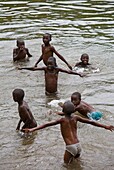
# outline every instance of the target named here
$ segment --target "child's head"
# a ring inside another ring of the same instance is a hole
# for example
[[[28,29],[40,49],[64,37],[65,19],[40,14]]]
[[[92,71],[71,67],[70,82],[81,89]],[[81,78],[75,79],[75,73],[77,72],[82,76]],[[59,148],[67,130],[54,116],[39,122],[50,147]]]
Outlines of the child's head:
[[[74,105],[71,101],[66,101],[63,105],[63,111],[65,114],[70,116],[73,112],[74,113],[75,110]]]
[[[48,44],[50,42],[52,37],[51,34],[47,33],[46,32],[43,36],[43,40],[44,44]]]
[[[81,94],[78,92],[74,92],[71,96],[71,101],[76,107],[79,103],[80,105],[81,98]]]
[[[25,46],[25,44],[24,40],[21,39],[17,39],[17,47],[20,48]]]
[[[23,90],[21,89],[16,89],[12,92],[13,98],[13,100],[16,102],[22,101],[24,97],[25,94]]]
[[[87,65],[89,61],[89,55],[85,53],[83,55],[82,53],[80,60],[81,58],[82,63],[85,65]]]
[[[56,60],[55,57],[49,57],[48,62],[47,60],[47,65],[48,69],[52,69],[55,68],[56,64]]]

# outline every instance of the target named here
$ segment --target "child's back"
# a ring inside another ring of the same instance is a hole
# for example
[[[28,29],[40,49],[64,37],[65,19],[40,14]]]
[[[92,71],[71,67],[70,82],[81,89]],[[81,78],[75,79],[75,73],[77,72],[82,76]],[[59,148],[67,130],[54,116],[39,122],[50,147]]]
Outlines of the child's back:
[[[23,100],[24,96],[24,91],[21,89],[15,89],[12,93],[14,101],[18,103],[18,110],[20,118],[20,119],[17,126],[16,130],[19,130],[20,128],[21,123],[23,122],[24,124],[22,127],[22,129],[27,128],[32,128],[37,126],[37,124],[28,105],[27,102],[26,102]]]

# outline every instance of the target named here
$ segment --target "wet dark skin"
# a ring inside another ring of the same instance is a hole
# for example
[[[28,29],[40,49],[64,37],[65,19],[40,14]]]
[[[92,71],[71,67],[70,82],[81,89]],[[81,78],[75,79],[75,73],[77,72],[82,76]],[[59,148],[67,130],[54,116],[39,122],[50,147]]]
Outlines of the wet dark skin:
[[[59,68],[60,67],[55,67],[55,64],[53,60],[51,59],[54,57],[50,57],[48,60],[47,65],[47,67],[42,67],[40,68],[36,67],[32,67],[26,68],[28,67],[17,68],[21,70],[22,69],[30,70],[33,71],[44,70],[45,74],[45,89],[46,93],[51,93],[49,94],[53,93],[57,93],[58,77],[59,72],[61,72],[69,74],[80,75],[78,76],[83,77],[83,74],[81,74],[71,71],[73,70],[67,70],[69,71]]]
[[[87,118],[88,118],[87,114],[92,112],[96,111],[93,106],[81,100],[81,94],[78,92],[75,93],[77,94],[73,93],[71,96],[71,101],[74,105],[75,109],[75,113],[77,111],[82,115]],[[63,112],[58,112],[59,115],[63,116],[64,115]],[[63,107],[63,105],[59,105],[62,107]],[[80,94],[80,98],[79,96]]]
[[[64,57],[57,52],[54,47],[54,45],[53,47],[50,43],[51,40],[50,35],[46,34],[44,34],[43,39],[43,43],[45,44],[42,44],[42,54],[38,60],[35,64],[35,67],[37,67],[37,65],[42,59],[44,63],[47,67],[47,62],[49,58],[49,57],[53,57],[54,52],[62,61],[66,63],[68,67],[72,70],[72,68],[64,58]]]
[[[82,68],[87,67],[92,64],[89,63],[89,58],[88,54],[82,54],[81,59],[80,57],[81,62],[76,63],[75,66],[76,67],[84,67]]]
[[[69,101],[68,101],[64,103],[63,108],[63,112],[65,116],[66,117],[47,123],[46,123],[40,126],[30,129],[24,129],[26,133],[46,128],[47,127],[48,127],[60,124],[61,134],[66,145],[70,145],[74,144],[79,143],[79,140],[77,134],[77,122],[80,122],[90,124],[94,126],[100,127],[108,130],[112,131],[114,130],[114,126],[111,125],[107,126],[109,125],[104,125],[88,119],[85,119],[79,116],[74,116],[70,115],[74,112],[75,109],[73,103]],[[64,157],[64,163],[68,164],[72,162],[73,160],[73,158],[78,158],[80,156],[79,154],[74,157],[72,154],[65,150]]]
[[[15,62],[16,61],[20,61],[26,59],[26,57],[27,55],[29,59],[29,57],[33,57],[32,56],[29,52],[28,48],[25,48],[25,45],[23,41],[21,42],[22,41],[18,42],[18,46],[17,44],[18,48],[13,49],[13,61]]]
[[[77,96],[79,95],[72,94],[71,96],[71,100],[75,107],[75,111],[77,111],[84,116],[88,118],[87,115],[87,113],[92,113],[90,112],[96,111],[91,105],[83,101],[81,101],[79,97]]]
[[[13,100],[18,103],[18,110],[20,118],[20,119],[17,126],[16,130],[20,130],[20,126],[22,122],[25,124],[23,125],[21,130],[22,132],[24,128],[32,128],[37,126],[37,124],[28,105],[27,102],[20,98],[20,94],[15,91],[14,90],[12,94],[13,96]]]

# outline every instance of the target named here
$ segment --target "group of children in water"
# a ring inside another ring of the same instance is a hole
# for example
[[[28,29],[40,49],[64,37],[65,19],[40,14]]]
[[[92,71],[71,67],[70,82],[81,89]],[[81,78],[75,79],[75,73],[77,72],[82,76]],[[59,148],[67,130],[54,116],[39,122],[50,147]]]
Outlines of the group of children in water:
[[[114,126],[110,125],[104,125],[100,123],[99,123],[95,120],[99,120],[102,116],[102,112],[97,111],[89,104],[81,100],[81,95],[79,92],[75,92],[71,95],[71,99],[70,101],[66,101],[62,106],[62,112],[57,112],[57,114],[63,116],[63,117],[55,121],[49,122],[40,126],[37,126],[37,123],[29,107],[25,101],[24,100],[24,94],[25,96],[23,89],[15,89],[12,93],[14,101],[18,103],[18,108],[20,119],[18,124],[16,130],[20,130],[27,133],[42,129],[47,127],[52,126],[59,124],[60,124],[61,133],[63,138],[66,145],[66,149],[64,155],[64,161],[67,165],[68,164],[72,162],[74,158],[78,158],[80,156],[81,152],[81,146],[78,139],[77,132],[77,123],[78,121],[84,123],[90,124],[99,127],[112,131],[114,130]],[[45,73],[45,91],[46,95],[55,94],[57,93],[58,73],[61,72],[69,74],[78,75],[83,78],[84,74],[75,72],[76,71],[72,71],[72,68],[64,58],[62,55],[60,55],[50,43],[51,39],[51,35],[47,33],[43,35],[43,37],[42,54],[38,60],[35,64],[34,67],[26,67],[18,68],[19,70],[24,69],[34,71],[38,71],[43,70]],[[25,45],[23,40],[17,40],[17,48],[13,50],[13,62],[18,61],[25,60],[27,55],[28,59],[32,56],[27,48],[25,48]],[[75,66],[83,67],[87,67],[90,65],[89,61],[89,57],[86,53],[81,56],[81,62],[77,63],[76,64]],[[55,57],[53,57],[54,52],[63,62],[65,62],[69,68],[69,70],[66,70],[58,67]],[[45,65],[44,67],[37,67],[38,64],[42,59]],[[76,112],[77,110],[84,118],[80,116],[72,114],[72,113]],[[25,124],[20,128],[22,122]]]

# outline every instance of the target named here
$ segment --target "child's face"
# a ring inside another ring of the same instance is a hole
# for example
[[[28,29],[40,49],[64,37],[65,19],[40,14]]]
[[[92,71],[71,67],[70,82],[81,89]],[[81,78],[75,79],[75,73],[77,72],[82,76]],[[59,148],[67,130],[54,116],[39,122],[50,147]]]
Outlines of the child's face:
[[[48,59],[47,66],[49,70],[52,70],[56,67],[54,67],[54,62],[50,60],[49,61]]]
[[[71,98],[71,102],[76,106],[80,104],[80,100],[78,96],[76,95],[72,95]]]
[[[18,100],[18,96],[14,93],[12,93],[13,97],[13,99],[16,103]]]
[[[18,48],[23,49],[25,48],[25,44],[23,43],[19,43],[18,46]]]
[[[83,55],[85,56],[81,57],[81,60],[84,65],[87,65],[89,61],[89,59],[88,55]]]
[[[20,94],[13,92],[12,95],[13,95],[13,99],[15,102],[19,102],[23,100],[22,99],[21,94]]]
[[[50,40],[49,34],[48,36],[46,33],[43,37],[43,43],[46,44],[44,45],[49,44]]]

